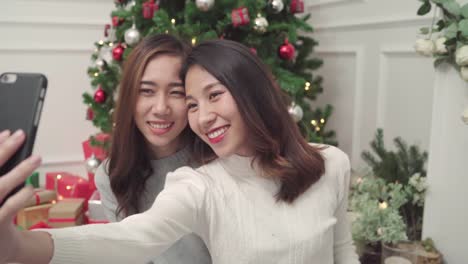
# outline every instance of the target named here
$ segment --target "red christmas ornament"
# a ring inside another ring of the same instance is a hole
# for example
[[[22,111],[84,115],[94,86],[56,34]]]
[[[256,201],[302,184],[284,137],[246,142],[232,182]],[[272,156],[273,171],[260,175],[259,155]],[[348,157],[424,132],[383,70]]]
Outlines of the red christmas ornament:
[[[119,61],[121,61],[123,56],[124,51],[124,47],[119,43],[112,51],[112,55],[114,60]]]
[[[90,106],[87,110],[86,116],[86,120],[93,120],[94,116],[94,113],[91,107]]]
[[[109,29],[111,28],[110,24],[106,24],[105,27],[104,32],[104,36],[107,37],[109,36]]]
[[[94,101],[97,103],[101,103],[105,102],[105,101],[107,97],[106,93],[105,92],[105,91],[100,88],[95,92],[94,97]]]
[[[295,53],[295,49],[293,45],[289,43],[287,39],[286,39],[283,45],[281,45],[278,52],[280,57],[285,60],[290,60],[294,58]]]
[[[155,1],[153,0],[149,0],[149,1],[142,4],[142,13],[144,18],[147,19],[152,19],[154,15],[154,12],[158,10],[159,8],[159,6],[153,2]]]
[[[240,7],[236,9],[234,9],[232,10],[231,15],[232,22],[234,26],[235,27],[249,24],[250,22],[250,20],[248,10],[246,7]]]
[[[303,13],[304,11],[304,1],[302,0],[291,0],[290,5],[290,9],[291,13],[295,14],[296,13]]]
[[[123,18],[119,18],[118,16],[113,16],[112,19],[112,25],[115,27],[119,26],[124,20]]]

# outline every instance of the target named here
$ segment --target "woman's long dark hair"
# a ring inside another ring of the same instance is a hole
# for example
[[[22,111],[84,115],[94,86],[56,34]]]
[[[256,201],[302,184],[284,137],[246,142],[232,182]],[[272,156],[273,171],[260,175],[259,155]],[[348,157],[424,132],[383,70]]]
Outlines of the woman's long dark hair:
[[[187,72],[193,65],[199,65],[212,75],[229,90],[238,106],[239,111],[249,131],[249,139],[255,151],[255,158],[266,174],[280,181],[281,186],[276,199],[291,203],[313,184],[318,181],[325,171],[324,159],[321,154],[319,149],[308,144],[301,134],[296,124],[288,114],[287,107],[281,90],[275,81],[271,73],[261,61],[248,48],[237,42],[226,40],[212,40],[201,43],[192,49],[181,71],[182,80],[185,80]],[[210,147],[197,137],[194,147],[194,157],[200,157],[199,162],[205,163],[217,157]]]
[[[175,37],[168,35],[156,35],[145,38],[133,50],[123,65],[123,72],[119,90],[116,109],[114,113],[114,122],[115,126],[112,132],[111,147],[107,173],[110,178],[110,186],[118,202],[118,207],[116,212],[116,216],[122,213],[126,216],[140,212],[139,201],[144,190],[146,182],[153,172],[151,165],[151,157],[148,143],[137,127],[134,120],[134,113],[138,96],[138,92],[144,71],[148,63],[155,57],[163,54],[177,56],[184,60],[190,50],[190,46]],[[187,127],[181,136],[194,137],[193,132]]]

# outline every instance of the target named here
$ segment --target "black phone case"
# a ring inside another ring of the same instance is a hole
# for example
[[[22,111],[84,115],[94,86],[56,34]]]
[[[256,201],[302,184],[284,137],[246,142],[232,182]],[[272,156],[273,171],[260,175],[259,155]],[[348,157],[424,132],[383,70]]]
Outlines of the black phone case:
[[[47,88],[47,79],[44,75],[36,73],[5,73],[0,76],[0,132],[7,129],[14,133],[17,129],[22,129],[26,135],[26,140],[22,146],[4,165],[0,167],[0,176],[4,175],[25,159],[31,155],[33,149],[41,112]],[[16,76],[15,82],[6,82],[4,76],[12,74]],[[24,185],[19,186],[6,197],[8,197],[22,188]],[[5,198],[0,204],[0,205],[8,198]]]

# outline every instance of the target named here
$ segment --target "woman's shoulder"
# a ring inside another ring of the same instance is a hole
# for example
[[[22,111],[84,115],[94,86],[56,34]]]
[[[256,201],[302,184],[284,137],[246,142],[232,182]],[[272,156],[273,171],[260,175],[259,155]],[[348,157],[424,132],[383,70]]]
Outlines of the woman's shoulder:
[[[350,163],[348,155],[342,150],[337,147],[330,145],[324,144],[310,143],[308,144],[312,146],[319,150],[323,157],[325,161],[325,166],[328,167],[344,167],[349,169],[350,165]]]
[[[109,187],[110,189],[110,181],[108,173],[108,159],[105,159],[99,166],[96,170],[95,172],[94,179],[95,183],[98,188],[98,189],[107,188]]]
[[[179,168],[172,172],[167,175],[166,184],[170,184],[174,182],[185,182],[195,184],[199,186],[203,186],[205,187],[213,184],[215,179],[213,179],[214,175],[218,175],[220,171],[220,165],[217,159],[201,166],[196,167],[184,166]]]

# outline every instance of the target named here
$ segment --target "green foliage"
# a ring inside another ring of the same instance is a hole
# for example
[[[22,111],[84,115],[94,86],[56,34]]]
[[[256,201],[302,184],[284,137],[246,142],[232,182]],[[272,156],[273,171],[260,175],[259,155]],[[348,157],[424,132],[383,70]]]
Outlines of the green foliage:
[[[434,68],[446,63],[453,66],[459,73],[462,67],[468,67],[463,63],[459,65],[457,64],[456,55],[457,50],[464,46],[468,45],[468,4],[461,5],[455,0],[420,0],[422,3],[417,12],[418,15],[427,15],[430,11],[441,10],[441,16],[434,16],[434,21],[430,27],[424,27],[419,30],[421,34],[426,35],[425,38],[430,41],[435,41],[435,50],[431,51],[432,54],[435,59],[434,64]],[[435,35],[439,39],[439,43],[436,42]]]
[[[188,41],[198,42],[209,39],[222,38],[240,42],[251,48],[255,48],[259,57],[270,67],[282,89],[290,96],[291,100],[302,107],[304,112],[304,117],[298,124],[307,139],[314,142],[321,142],[337,145],[334,131],[328,131],[326,125],[332,113],[332,107],[328,106],[323,109],[317,107],[311,108],[309,102],[316,99],[317,95],[323,91],[322,78],[312,73],[322,65],[322,60],[312,56],[315,47],[318,43],[309,36],[313,29],[307,22],[310,15],[294,15],[289,11],[289,0],[284,0],[284,10],[278,14],[272,13],[266,1],[228,0],[216,0],[214,7],[207,12],[203,12],[196,7],[194,1],[176,0],[159,0],[159,9],[154,14],[153,19],[145,19],[142,15],[142,5],[145,0],[136,0],[134,6],[128,0],[117,5],[111,16],[117,16],[121,21],[115,32],[115,40],[95,42],[97,49],[92,56],[93,62],[101,57],[103,49],[113,47],[119,43],[125,43],[124,38],[125,31],[129,29],[134,22],[142,37],[155,34],[167,33],[176,35]],[[91,65],[88,71],[93,89],[100,87],[106,91],[108,98],[104,103],[100,104],[93,102],[91,94],[86,92],[83,96],[84,102],[93,109],[94,115],[93,124],[104,132],[108,132],[112,129],[110,113],[114,106],[114,99],[120,75],[121,62],[109,60],[103,70]],[[234,8],[243,7],[248,9],[250,21],[247,25],[234,27],[231,20],[231,13]],[[278,49],[284,42],[286,38],[294,45],[297,55],[293,61],[282,60],[278,55]],[[269,25],[265,33],[261,33],[254,30],[254,20],[258,14],[268,19]],[[132,48],[128,47],[125,51],[123,56],[125,60]],[[311,120],[316,120],[316,125],[312,125]],[[310,84],[306,89],[306,83]]]
[[[396,147],[396,152],[387,150],[384,145],[383,129],[378,129],[374,140],[370,144],[372,151],[376,154],[374,154],[369,151],[365,151],[361,154],[363,159],[372,169],[374,174],[378,177],[383,179],[387,182],[400,182],[407,185],[409,178],[416,173],[420,173],[422,176],[426,176],[426,170],[424,169],[424,165],[427,160],[428,156],[427,152],[421,152],[417,146],[413,145],[409,147],[407,145],[399,136],[393,140]]]
[[[424,167],[428,157],[427,152],[421,152],[417,146],[413,145],[409,146],[399,137],[394,139],[395,151],[387,150],[384,144],[384,135],[382,129],[378,129],[374,139],[370,144],[372,151],[363,151],[362,157],[372,170],[371,175],[360,177],[358,182],[352,187],[351,198],[351,209],[359,214],[358,218],[353,224],[353,234],[356,239],[370,243],[379,241],[392,242],[406,238],[413,241],[421,240],[422,223],[425,193],[427,188],[426,183],[426,171]],[[384,202],[388,205],[388,209],[376,208],[376,203]],[[381,234],[374,233],[381,227]]]
[[[350,209],[358,214],[357,219],[353,222],[352,229],[353,239],[357,241],[363,241],[367,243],[382,242],[392,243],[407,239],[405,231],[405,224],[398,210],[401,205],[406,202],[406,196],[401,192],[402,184],[387,185],[383,179],[375,178],[369,175],[361,180],[363,181],[353,187]],[[388,205],[384,210],[379,206],[382,202]]]

